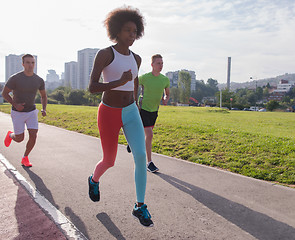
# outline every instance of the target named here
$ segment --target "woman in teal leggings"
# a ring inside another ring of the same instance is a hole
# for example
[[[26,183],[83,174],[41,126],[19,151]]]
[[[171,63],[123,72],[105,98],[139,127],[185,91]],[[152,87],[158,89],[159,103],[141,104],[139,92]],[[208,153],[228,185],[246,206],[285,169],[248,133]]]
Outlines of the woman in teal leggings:
[[[107,18],[104,22],[108,32],[109,38],[116,43],[115,45],[101,50],[97,53],[92,70],[89,88],[90,93],[103,92],[102,101],[99,106],[98,111],[98,123],[103,153],[103,158],[96,165],[93,175],[88,178],[89,190],[89,196],[92,201],[100,201],[99,182],[100,178],[104,173],[108,169],[114,165],[117,153],[118,139],[121,127],[132,150],[135,164],[135,179],[137,202],[132,211],[133,216],[137,217],[142,225],[147,226],[154,226],[151,217],[144,202],[146,187],[147,170],[146,165],[145,137],[143,126],[136,103],[137,102],[138,80],[138,72],[141,62],[141,57],[128,50],[135,40],[143,36],[144,29],[143,18],[138,10],[127,7],[116,9],[108,14]],[[103,82],[98,81],[103,73]]]

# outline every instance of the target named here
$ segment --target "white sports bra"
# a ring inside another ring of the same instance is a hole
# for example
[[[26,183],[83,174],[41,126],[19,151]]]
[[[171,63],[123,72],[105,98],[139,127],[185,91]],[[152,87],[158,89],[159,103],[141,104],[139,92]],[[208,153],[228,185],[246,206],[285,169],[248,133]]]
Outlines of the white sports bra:
[[[134,80],[138,75],[138,68],[137,63],[133,54],[130,50],[130,55],[125,55],[121,54],[118,52],[112,47],[111,48],[113,51],[114,55],[114,59],[113,60],[108,66],[104,68],[102,72],[103,76],[103,82],[106,83],[121,79],[122,73],[131,69],[132,76],[132,80],[127,82],[126,84],[112,89],[112,90],[129,91],[134,91]]]

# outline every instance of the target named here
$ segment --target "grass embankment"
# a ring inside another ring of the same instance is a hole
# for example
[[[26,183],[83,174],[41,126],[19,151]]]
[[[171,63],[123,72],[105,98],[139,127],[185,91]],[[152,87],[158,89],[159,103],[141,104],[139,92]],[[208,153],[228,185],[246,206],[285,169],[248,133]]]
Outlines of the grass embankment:
[[[228,111],[212,108],[181,107],[161,106],[156,126],[154,130],[153,151],[158,153],[220,168],[255,178],[287,184],[295,184],[295,113],[269,112],[260,112]],[[96,120],[97,111],[97,107],[58,105],[48,105],[47,111],[48,115],[46,118],[39,117],[40,122],[42,122],[93,136],[99,137]],[[10,105],[0,105],[0,110],[9,113],[10,109]],[[119,143],[126,144],[126,141],[122,132],[119,137]]]

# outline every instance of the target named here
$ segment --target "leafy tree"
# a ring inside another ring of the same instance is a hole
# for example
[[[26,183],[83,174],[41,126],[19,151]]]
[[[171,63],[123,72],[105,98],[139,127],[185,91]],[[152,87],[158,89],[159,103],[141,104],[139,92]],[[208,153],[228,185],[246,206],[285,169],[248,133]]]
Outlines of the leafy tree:
[[[241,109],[250,107],[250,105],[248,99],[247,92],[248,94],[248,89],[244,88],[246,89],[238,89],[234,95],[233,99],[234,99],[233,103],[233,107],[235,107]]]
[[[253,106],[254,105],[255,105],[257,97],[256,99],[256,93],[253,91],[249,91],[248,89],[247,96],[249,104]]]
[[[180,98],[180,92],[179,88],[172,87],[170,90],[170,94],[171,100],[175,103],[179,102]]]
[[[207,92],[206,89],[207,88],[203,80],[197,80],[196,83],[196,90],[192,92],[191,96],[200,102],[202,102],[202,99],[207,96]]]
[[[295,99],[295,87],[291,88],[286,94],[286,96],[289,96],[291,100],[292,98]]]
[[[84,90],[72,90],[69,94],[67,98],[67,104],[74,105],[82,105],[86,103],[86,99],[84,98],[85,92]]]
[[[47,103],[50,104],[58,104],[58,101],[54,99],[48,97],[47,99]]]
[[[256,93],[257,99],[258,100],[262,100],[263,98],[263,88],[261,87],[257,87]]]
[[[178,87],[180,90],[180,102],[185,103],[189,103],[189,99],[191,92],[191,77],[189,73],[190,72],[184,71],[180,71],[179,74],[178,83]]]
[[[50,94],[49,93],[50,98],[51,98],[61,103],[65,103],[65,91],[61,90],[62,89],[58,89],[56,90]]]
[[[266,86],[263,90],[263,98],[268,98],[270,94],[269,93],[269,88],[267,87]],[[269,83],[268,82],[268,84],[269,84]]]
[[[226,90],[222,90],[222,106],[225,107],[229,108],[231,107],[231,103],[230,99],[233,98],[234,100],[234,93],[229,91],[228,89],[224,89]],[[217,93],[216,91],[217,105],[220,106],[220,91],[218,91]]]
[[[266,105],[266,109],[269,111],[272,111],[278,108],[280,107],[278,106],[280,106],[278,102],[274,100],[270,100]]]
[[[41,103],[41,96],[39,92],[40,91],[38,91],[35,98],[35,103]]]
[[[97,93],[93,94],[88,91],[86,91],[84,97],[87,102],[88,105],[93,106],[98,106],[99,102],[100,104],[102,93]]]
[[[210,77],[207,81],[206,85],[204,81],[205,80],[197,80],[196,83],[196,90],[194,91],[192,91],[191,96],[201,102],[203,101],[204,97],[214,97],[219,90],[218,87],[218,81],[211,78]]]
[[[286,107],[284,108],[288,108],[292,110],[293,111],[295,104],[294,105],[295,99],[295,87],[294,87],[290,89],[283,98],[282,101],[282,105]]]
[[[290,103],[291,99],[290,96],[286,95],[285,95],[282,100],[284,103]]]
[[[207,84],[206,84],[209,89],[210,92],[212,92],[212,95],[210,96],[214,96],[216,92],[217,92],[219,91],[218,86],[218,81],[211,78],[210,77],[207,81]]]

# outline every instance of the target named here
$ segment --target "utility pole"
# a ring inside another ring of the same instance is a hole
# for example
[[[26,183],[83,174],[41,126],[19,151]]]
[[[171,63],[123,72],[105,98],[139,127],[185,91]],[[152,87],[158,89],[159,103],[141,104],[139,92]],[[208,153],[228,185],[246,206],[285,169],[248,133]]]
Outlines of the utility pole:
[[[227,88],[229,92],[230,90],[230,82],[231,68],[231,57],[228,57],[228,61],[227,76]]]
[[[255,111],[257,111],[256,107],[257,99],[258,101],[257,96],[257,80],[255,81],[256,83],[255,96]]]
[[[220,88],[220,108],[222,108],[222,90]]]

